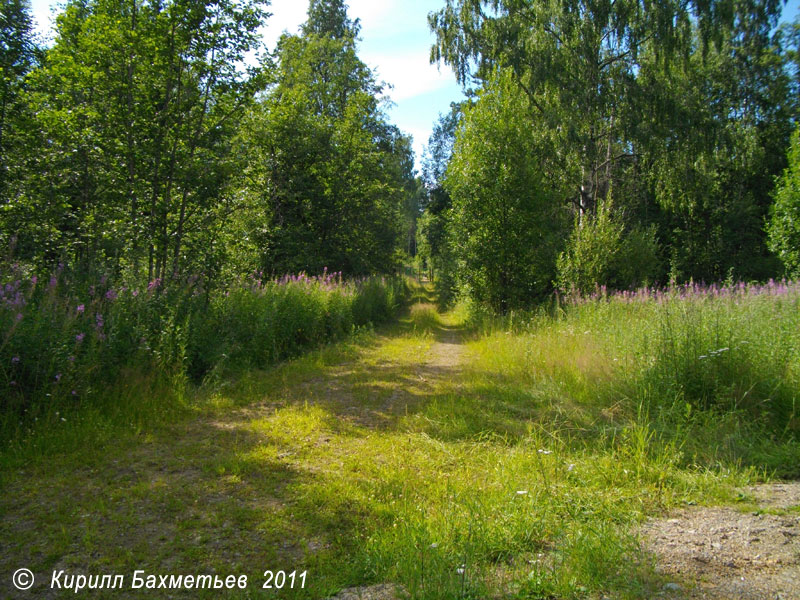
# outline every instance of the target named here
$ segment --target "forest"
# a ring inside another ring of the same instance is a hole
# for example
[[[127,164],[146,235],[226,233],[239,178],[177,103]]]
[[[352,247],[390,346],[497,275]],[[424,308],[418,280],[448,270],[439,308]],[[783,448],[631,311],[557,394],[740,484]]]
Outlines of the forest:
[[[363,24],[342,0],[310,0],[304,23],[268,48],[262,38],[273,12],[269,0],[66,0],[58,9],[51,39],[38,34],[29,0],[0,0],[0,485],[1,595],[18,596],[17,569],[32,568],[32,598],[74,593],[82,573],[237,573],[260,583],[265,568],[309,574],[263,597],[421,599],[732,598],[790,593],[800,562],[800,489],[783,505],[762,499],[800,476],[800,20],[779,0],[440,0],[418,26],[431,35],[430,62],[453,75],[464,95],[441,112],[419,157],[412,136],[391,121],[392,89],[359,55]],[[707,559],[689,556],[690,569],[670,566],[645,529],[676,510],[721,510],[727,527],[736,509],[777,520],[751,526],[785,528],[794,553]],[[183,588],[177,597],[219,597],[213,591]],[[224,597],[261,597],[254,583]]]

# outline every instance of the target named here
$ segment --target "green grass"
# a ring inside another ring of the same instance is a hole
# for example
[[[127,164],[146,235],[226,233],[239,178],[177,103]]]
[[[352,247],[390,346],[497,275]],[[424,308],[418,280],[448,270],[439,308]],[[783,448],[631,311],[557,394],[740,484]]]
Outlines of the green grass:
[[[475,329],[464,325],[465,311],[438,314],[431,289],[417,288],[416,303],[398,323],[322,349],[269,370],[241,372],[198,388],[144,379],[130,382],[127,398],[110,394],[106,408],[33,435],[26,444],[6,450],[2,458],[0,591],[13,571],[24,565],[42,577],[54,568],[86,573],[245,573],[251,578],[248,592],[231,592],[230,597],[260,597],[263,570],[308,570],[307,589],[281,592],[274,597],[323,598],[345,587],[388,582],[401,583],[412,598],[648,598],[661,586],[650,557],[641,550],[635,528],[645,518],[688,503],[736,502],[735,488],[770,476],[772,464],[798,464],[799,449],[791,428],[775,429],[769,415],[754,421],[751,407],[726,403],[706,406],[656,373],[660,353],[647,339],[666,328],[663,310],[655,306],[602,304],[576,308],[555,318],[543,314]],[[766,335],[794,344],[791,309],[778,310],[766,303],[749,309],[751,331]],[[758,350],[749,355],[752,363],[780,372],[775,363],[793,355],[774,350],[769,359]],[[789,361],[781,375],[790,382],[798,365]],[[711,307],[691,324],[708,324]],[[764,440],[738,439],[754,433],[766,435]],[[664,407],[666,394],[684,394]],[[220,597],[193,591],[186,597]],[[34,588],[31,597],[44,596],[46,590]]]

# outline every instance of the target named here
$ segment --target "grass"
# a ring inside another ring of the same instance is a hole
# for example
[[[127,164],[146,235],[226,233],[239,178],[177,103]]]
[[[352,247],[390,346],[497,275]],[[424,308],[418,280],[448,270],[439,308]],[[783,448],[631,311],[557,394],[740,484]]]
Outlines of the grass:
[[[43,579],[54,568],[76,573],[178,573],[248,574],[249,590],[230,592],[232,597],[324,598],[346,587],[395,581],[413,598],[647,598],[661,587],[650,558],[641,551],[635,528],[643,519],[682,504],[736,502],[735,488],[775,474],[767,466],[800,456],[792,430],[775,430],[768,415],[753,423],[748,404],[703,406],[703,396],[691,397],[660,374],[652,335],[686,335],[654,305],[599,303],[574,308],[559,316],[529,315],[479,328],[466,327],[464,310],[440,315],[431,289],[417,288],[416,303],[398,323],[330,345],[272,369],[246,371],[196,387],[143,380],[129,383],[127,407],[141,401],[138,416],[121,409],[55,425],[25,446],[7,450],[2,457],[0,591],[13,571],[25,565]],[[307,588],[268,593],[259,589],[266,569],[308,570]],[[750,354],[753,365],[772,365],[793,355],[773,350],[768,364],[758,350]],[[793,345],[789,321],[773,322],[785,342]],[[778,311],[766,301],[748,313],[762,318]],[[758,442],[736,437],[770,430],[773,436]],[[767,336],[769,327],[753,317],[750,329]],[[713,311],[695,316],[704,325]],[[782,378],[794,377],[791,360]],[[31,597],[48,595],[37,585]],[[667,393],[679,396],[663,407]],[[792,319],[791,305],[780,314]],[[724,443],[708,446],[714,435]],[[207,597],[194,590],[186,597]]]

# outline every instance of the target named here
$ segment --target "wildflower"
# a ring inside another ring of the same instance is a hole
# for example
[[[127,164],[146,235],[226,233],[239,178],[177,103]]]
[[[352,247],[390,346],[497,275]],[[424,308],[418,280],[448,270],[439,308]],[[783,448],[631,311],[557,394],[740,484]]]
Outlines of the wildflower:
[[[117,293],[114,289],[109,289],[106,293],[105,295],[106,299],[113,301],[117,298]]]
[[[456,569],[456,571],[459,575],[463,575],[465,571],[465,565],[462,564],[461,566]]]
[[[80,343],[81,342],[82,342],[85,337],[85,333],[80,333],[76,335],[76,342]]]
[[[61,373],[59,373],[55,375],[55,380],[56,382],[60,381],[61,377]]]
[[[540,449],[538,451],[539,454],[547,455],[552,454],[552,450]]]
[[[528,490],[519,490],[515,493],[518,495],[526,495],[528,494]]]
[[[23,314],[21,313],[17,313],[16,318],[17,321],[21,321],[23,318]]]
[[[77,396],[77,391],[73,389],[71,392],[72,397],[73,396]]]
[[[69,356],[68,359],[69,362],[75,362],[76,358],[75,356]]]
[[[19,356],[14,356],[11,361],[13,365],[14,364],[18,364],[20,361],[20,360]]]
[[[430,546],[431,550],[432,549],[438,548],[438,543],[432,543]]]
[[[57,278],[54,276],[53,276],[50,278],[49,285],[50,288],[55,288],[57,284]]]
[[[33,276],[31,279],[31,284],[35,286],[36,285],[38,281],[38,277],[37,276]]]
[[[79,314],[83,314],[85,310],[85,305],[83,304],[79,304],[76,309],[76,312]]]
[[[101,330],[104,325],[104,319],[101,313],[96,313],[96,329]]]
[[[576,464],[572,463],[570,464],[569,464],[567,468],[568,472],[572,472],[574,469]]]
[[[11,381],[9,385],[13,387],[17,385],[16,381]]]

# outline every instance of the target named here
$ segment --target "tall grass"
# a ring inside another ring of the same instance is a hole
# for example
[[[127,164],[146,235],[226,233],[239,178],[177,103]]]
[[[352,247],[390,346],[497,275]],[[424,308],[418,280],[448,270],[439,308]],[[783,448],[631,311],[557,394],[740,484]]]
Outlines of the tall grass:
[[[64,411],[85,410],[123,379],[169,379],[174,387],[187,377],[199,381],[231,369],[263,367],[329,341],[340,339],[357,327],[390,319],[406,294],[404,281],[377,277],[345,281],[340,274],[324,273],[316,278],[301,274],[270,281],[256,274],[215,290],[206,290],[198,278],[169,286],[158,279],[141,288],[111,284],[104,278],[90,285],[61,270],[45,280],[11,269],[0,275],[0,430],[8,440],[40,419],[63,418]]]
[[[708,286],[692,284],[665,290],[645,289],[608,295],[602,289],[590,297],[570,298],[534,312],[511,314],[501,319],[478,314],[477,326],[495,340],[495,364],[504,371],[562,398],[561,407],[602,406],[608,415],[641,413],[659,434],[680,444],[685,461],[704,464],[743,463],[780,476],[800,476],[798,401],[800,396],[800,283],[770,282],[765,285]],[[503,340],[506,331],[521,334]]]

